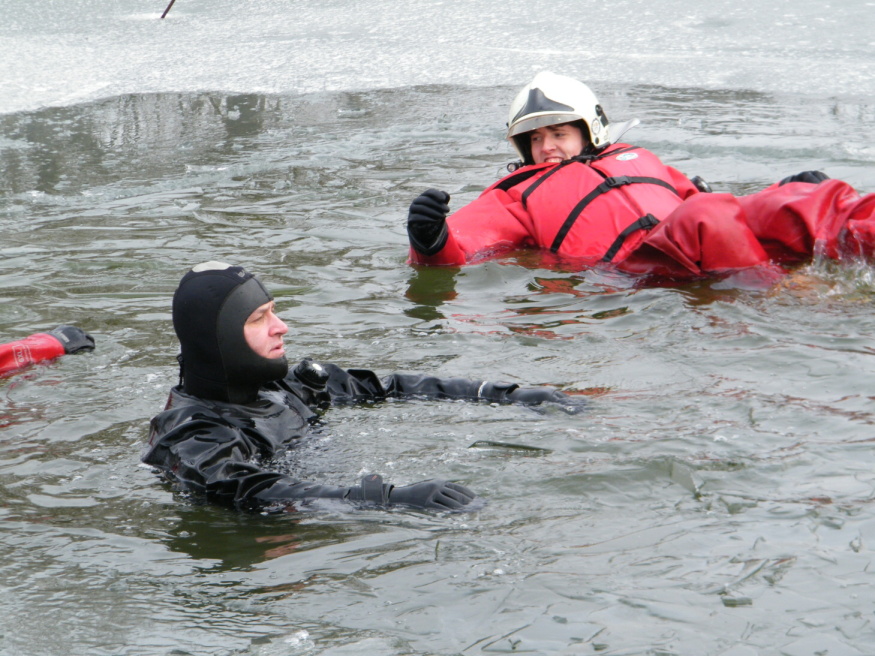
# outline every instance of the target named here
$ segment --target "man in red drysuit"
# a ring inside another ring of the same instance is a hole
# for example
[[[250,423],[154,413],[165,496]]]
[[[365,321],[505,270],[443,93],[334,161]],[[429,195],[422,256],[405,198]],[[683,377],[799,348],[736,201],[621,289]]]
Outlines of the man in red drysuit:
[[[0,376],[4,376],[38,362],[55,358],[60,356],[85,350],[93,350],[95,342],[92,337],[77,327],[66,325],[62,325],[46,333],[36,333],[22,339],[0,345]]]
[[[816,254],[834,258],[869,257],[875,247],[875,195],[861,197],[853,188],[818,171],[807,171],[787,178],[753,195],[737,198],[729,194],[714,194],[700,178],[690,179],[643,148],[620,142],[621,135],[638,123],[637,119],[620,124],[609,122],[595,95],[586,85],[565,76],[542,72],[518,94],[510,109],[508,136],[523,159],[510,174],[489,187],[474,201],[449,216],[448,193],[430,188],[412,203],[407,221],[411,263],[456,266],[519,248],[547,249],[562,261],[582,268],[601,265],[635,274],[680,279],[729,272],[758,266],[779,273],[779,265],[795,264]]]

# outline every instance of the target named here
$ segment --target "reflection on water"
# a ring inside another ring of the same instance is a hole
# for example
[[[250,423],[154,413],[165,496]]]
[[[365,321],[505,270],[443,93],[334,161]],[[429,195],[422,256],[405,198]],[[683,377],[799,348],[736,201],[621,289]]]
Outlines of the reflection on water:
[[[0,116],[0,189],[4,194],[41,193],[73,194],[118,181],[155,181],[187,173],[183,165],[218,167],[244,162],[252,151],[270,157],[279,145],[287,164],[334,146],[333,156],[356,161],[363,157],[375,161],[408,160],[439,169],[455,156],[474,156],[497,162],[514,158],[509,147],[503,146],[497,158],[493,151],[502,144],[503,106],[513,89],[471,89],[447,87],[421,87],[416,89],[291,96],[270,96],[262,94],[152,94],[124,96],[77,107],[66,107]],[[653,86],[605,87],[599,93],[614,120],[637,116],[643,123],[629,137],[661,154],[667,161],[692,163],[719,186],[748,183],[732,190],[753,190],[774,180],[774,172],[758,180],[753,164],[779,166],[778,159],[824,166],[827,157],[849,182],[848,169],[871,164],[872,121],[875,105],[852,100],[821,101],[735,90],[680,90]],[[478,164],[479,174],[470,181],[475,189],[483,189],[500,170]],[[464,133],[471,139],[490,134],[496,143],[478,143],[479,153],[466,151]],[[720,177],[711,169],[731,156],[738,161]],[[447,136],[463,140],[447,151]],[[397,153],[392,141],[404,142],[405,150]]]
[[[204,161],[215,167],[232,160],[247,138],[254,138],[283,120],[284,103],[255,93],[227,96],[215,94],[168,94],[120,97],[80,108],[60,108],[0,117],[0,130],[6,139],[0,175],[1,191],[12,194],[36,191],[47,193],[75,193],[121,180],[158,181],[168,176],[184,174],[186,160],[192,166]]]
[[[813,263],[772,289],[753,289],[728,280],[649,289],[617,274],[576,270],[543,254],[523,252],[462,269],[408,268],[404,220],[410,200],[430,185],[449,190],[456,208],[501,174],[513,154],[503,140],[504,106],[514,89],[429,86],[393,90],[299,96],[200,93],[124,96],[86,105],[0,116],[0,333],[12,339],[65,322],[81,325],[97,338],[96,352],[44,364],[0,383],[0,557],[3,654],[375,654],[581,653],[626,654],[868,653],[874,600],[869,579],[873,522],[873,275],[870,267]],[[454,516],[319,508],[303,514],[242,516],[177,495],[139,462],[149,418],[162,408],[177,372],[169,309],[171,293],[187,267],[208,258],[240,263],[263,275],[290,327],[289,354],[356,366],[557,386],[594,396],[588,416],[475,404],[412,402],[329,410],[324,434],[300,446],[295,461],[303,478],[347,485],[373,470],[400,484],[436,475],[461,481],[490,500],[480,512]],[[615,85],[599,89],[610,117],[644,120],[631,136],[689,174],[701,174],[719,190],[745,191],[812,166],[873,189],[871,107],[858,100]]]

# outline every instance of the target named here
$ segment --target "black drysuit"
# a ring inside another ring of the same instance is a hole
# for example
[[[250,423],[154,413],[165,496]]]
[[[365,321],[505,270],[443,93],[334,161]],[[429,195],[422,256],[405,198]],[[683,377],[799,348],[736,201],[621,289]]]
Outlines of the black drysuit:
[[[243,405],[203,399],[187,394],[177,387],[172,390],[165,410],[152,419],[150,441],[142,461],[162,470],[185,489],[203,496],[211,502],[246,510],[287,506],[296,500],[330,498],[386,504],[395,503],[434,508],[453,508],[468,503],[474,494],[462,486],[442,481],[432,481],[401,487],[384,484],[378,475],[366,476],[358,486],[341,487],[298,481],[288,475],[270,469],[264,464],[302,438],[319,419],[319,411],[333,405],[380,401],[389,398],[452,399],[533,405],[544,403],[560,404],[566,412],[575,413],[583,409],[583,401],[549,388],[521,388],[514,384],[415,375],[393,374],[381,380],[372,371],[357,369],[345,370],[330,364],[321,367],[328,380],[312,380],[310,362],[306,360],[282,379],[262,386],[255,402]],[[432,490],[422,490],[425,484],[432,484]]]

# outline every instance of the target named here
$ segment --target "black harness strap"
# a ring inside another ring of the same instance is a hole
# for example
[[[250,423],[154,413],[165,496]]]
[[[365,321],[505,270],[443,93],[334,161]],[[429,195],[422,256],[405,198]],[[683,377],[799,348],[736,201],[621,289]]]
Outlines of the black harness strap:
[[[562,162],[550,170],[525,190],[522,195],[521,201],[524,207],[527,207],[527,201],[529,196],[544,182],[551,176],[570,164],[574,163],[577,160],[571,159]]]
[[[659,220],[651,214],[648,213],[625,228],[617,237],[602,259],[605,262],[610,262],[620,249],[628,236],[638,230],[650,230],[658,224]]]
[[[582,212],[592,201],[615,188],[630,184],[652,184],[664,187],[679,196],[677,190],[669,183],[658,178],[640,176],[619,176],[607,178],[576,204],[568,216],[555,237],[550,249],[553,253],[557,252],[567,235]]]
[[[629,146],[608,152],[595,155],[580,155],[562,162],[558,165],[550,170],[530,187],[525,190],[522,196],[522,204],[526,207],[528,198],[535,189],[549,177],[566,166],[572,163],[579,163],[588,164],[612,156],[629,151],[638,149],[638,146]],[[514,186],[525,181],[539,173],[540,169],[525,171],[509,176],[496,185],[494,188],[507,191]]]
[[[494,188],[504,190],[502,191],[507,191],[514,186],[527,180],[538,173],[539,173],[540,169],[535,169],[520,172],[509,176],[497,184]]]
[[[637,149],[637,146],[624,147],[609,152],[596,155],[580,155],[564,161],[552,169],[523,192],[522,199],[523,207],[527,207],[527,202],[528,198],[543,182],[566,166],[575,163],[581,163],[588,165],[599,160],[625,152]],[[600,174],[602,173],[596,169],[592,169]]]

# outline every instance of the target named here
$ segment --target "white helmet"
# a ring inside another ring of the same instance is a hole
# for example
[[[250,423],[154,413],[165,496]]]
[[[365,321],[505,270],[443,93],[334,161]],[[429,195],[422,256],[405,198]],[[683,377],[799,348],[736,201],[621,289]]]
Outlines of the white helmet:
[[[541,72],[520,91],[511,105],[509,113],[507,138],[511,140],[526,164],[532,163],[529,138],[522,135],[538,128],[565,123],[581,121],[585,129],[584,135],[596,152],[615,142],[623,132],[638,123],[637,119],[609,129],[609,121],[596,97],[587,85],[568,77],[547,72]]]

